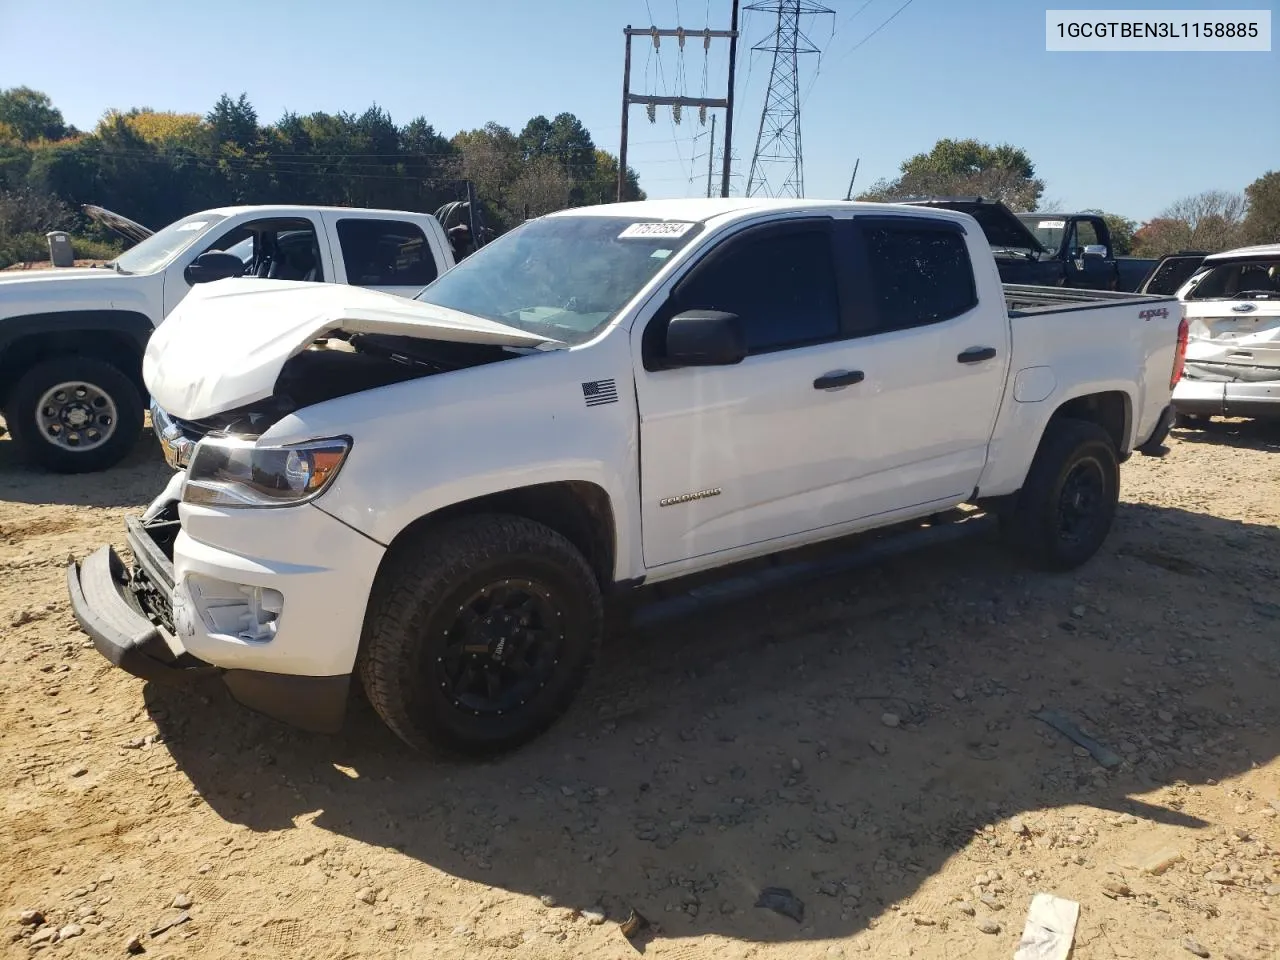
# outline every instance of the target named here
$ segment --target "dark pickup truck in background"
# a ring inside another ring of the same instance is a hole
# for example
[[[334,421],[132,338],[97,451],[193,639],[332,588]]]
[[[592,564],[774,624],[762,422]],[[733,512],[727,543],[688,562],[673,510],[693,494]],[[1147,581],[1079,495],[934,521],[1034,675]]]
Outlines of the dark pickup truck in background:
[[[1191,273],[1182,274],[1182,268],[1204,253],[1179,253],[1177,266],[1155,258],[1116,257],[1105,218],[1097,214],[1015,213],[1001,202],[980,198],[939,197],[912,201],[907,203],[956,210],[975,217],[992,247],[1002,280],[1006,283],[1162,294],[1172,293]],[[1148,282],[1156,281],[1161,289],[1147,289]],[[1179,277],[1171,289],[1163,289]]]

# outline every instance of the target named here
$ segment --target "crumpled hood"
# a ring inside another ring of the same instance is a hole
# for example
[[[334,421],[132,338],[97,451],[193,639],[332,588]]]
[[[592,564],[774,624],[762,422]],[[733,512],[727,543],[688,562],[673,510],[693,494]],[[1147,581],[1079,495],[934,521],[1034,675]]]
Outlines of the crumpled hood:
[[[197,420],[269,397],[286,361],[333,331],[401,336],[456,342],[531,347],[558,345],[558,341],[477,317],[409,299],[347,285],[237,278],[196,286],[151,336],[144,358],[143,375],[148,391],[162,409],[179,418]]]

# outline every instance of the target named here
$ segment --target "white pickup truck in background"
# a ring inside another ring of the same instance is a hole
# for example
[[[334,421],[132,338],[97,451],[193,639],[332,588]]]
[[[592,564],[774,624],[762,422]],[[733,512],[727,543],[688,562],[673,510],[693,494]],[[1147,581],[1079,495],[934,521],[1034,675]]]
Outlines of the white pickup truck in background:
[[[737,199],[656,201],[569,210],[527,223],[490,244],[410,300],[372,299],[346,288],[277,287],[246,296],[250,283],[230,280],[189,299],[151,341],[144,376],[160,410],[166,454],[179,471],[144,514],[126,522],[132,567],[108,545],[67,569],[72,608],[108,660],[139,677],[176,681],[217,674],[240,702],[302,727],[331,731],[341,723],[353,673],[386,723],[412,746],[476,753],[509,748],[538,734],[568,707],[598,652],[606,595],[853,533],[893,525],[971,503],[997,513],[1010,540],[1039,567],[1069,570],[1092,557],[1109,532],[1118,500],[1119,464],[1133,452],[1162,453],[1187,330],[1176,298],[1002,285],[985,235],[967,214],[912,206]]]
[[[151,333],[198,284],[234,276],[347,284],[410,297],[455,264],[442,224],[429,214],[367,209],[282,206],[247,206],[210,210],[188,216],[146,237],[144,228],[116,216],[125,232],[145,237],[107,266],[0,275],[0,405],[9,432],[26,458],[50,470],[69,473],[97,471],[118,463],[135,444],[143,425],[146,391],[141,372],[143,353]],[[114,214],[96,209],[110,223]]]

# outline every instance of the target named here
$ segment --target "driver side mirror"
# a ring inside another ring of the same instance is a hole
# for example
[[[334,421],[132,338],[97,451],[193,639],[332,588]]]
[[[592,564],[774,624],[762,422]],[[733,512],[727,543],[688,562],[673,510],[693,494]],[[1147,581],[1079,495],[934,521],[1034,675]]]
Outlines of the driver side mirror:
[[[239,276],[244,272],[245,264],[241,259],[233,254],[220,251],[209,251],[202,254],[186,267],[183,278],[190,284],[206,283]]]
[[[671,367],[732,365],[739,363],[748,355],[745,332],[741,319],[737,315],[718,311],[694,310],[680,313],[669,321],[666,332],[666,354],[664,366]]]

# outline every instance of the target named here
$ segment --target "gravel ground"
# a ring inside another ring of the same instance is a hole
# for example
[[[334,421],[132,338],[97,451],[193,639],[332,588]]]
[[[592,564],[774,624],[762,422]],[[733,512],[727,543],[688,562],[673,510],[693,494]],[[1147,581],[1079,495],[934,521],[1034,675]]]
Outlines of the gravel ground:
[[[1201,956],[1257,960],[1280,956],[1280,577],[1280,429],[1217,422],[1204,431],[1176,431],[1167,458],[1126,463],[1118,524],[1100,556],[1072,576],[1033,575],[1003,553],[977,522],[870,566],[846,567],[619,632],[570,717],[534,744],[494,763],[448,765],[422,760],[401,747],[358,699],[340,737],[307,736],[246,712],[215,686],[186,693],[157,688],[110,669],[77,629],[66,601],[64,563],[108,540],[122,545],[122,518],[160,491],[166,472],[149,437],[127,464],[99,476],[54,478],[17,465],[8,440],[0,440],[0,945],[4,956],[292,957],[769,958],[1011,958],[1033,894],[1045,892],[1079,902],[1075,960]],[[1036,716],[1047,709],[1073,720],[1115,754],[1099,762]],[[629,940],[618,925],[634,910],[648,922]]]

